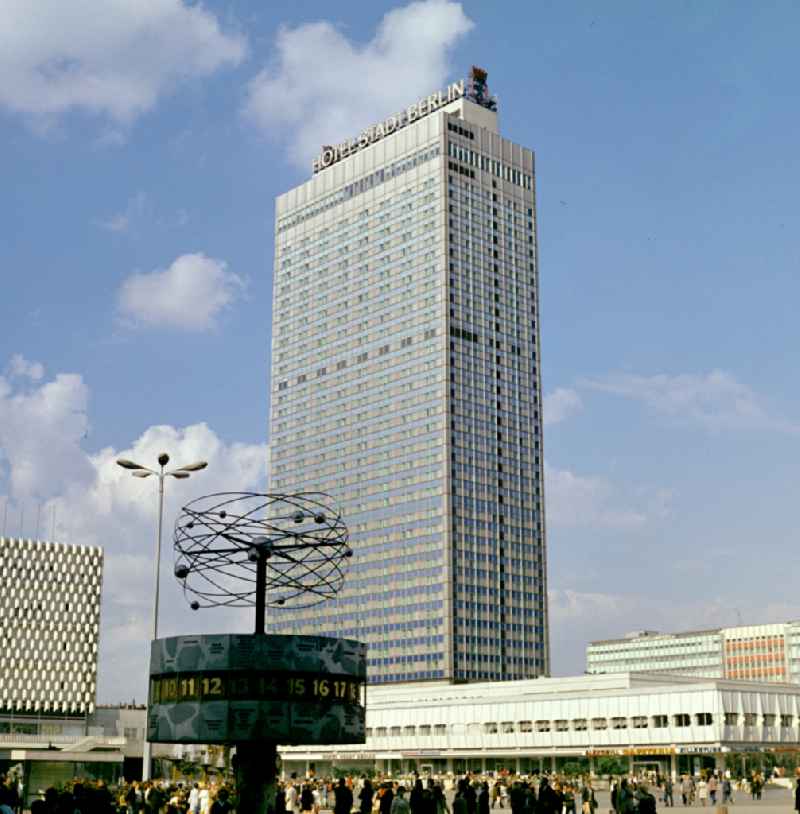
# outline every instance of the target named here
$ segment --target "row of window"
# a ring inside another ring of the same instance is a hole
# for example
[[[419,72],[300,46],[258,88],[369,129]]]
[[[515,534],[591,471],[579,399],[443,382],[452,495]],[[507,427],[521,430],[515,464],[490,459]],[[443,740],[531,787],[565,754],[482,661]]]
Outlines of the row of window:
[[[551,720],[531,720],[458,724],[429,724],[368,728],[366,732],[367,737],[415,737],[457,735],[484,735],[522,733],[541,733],[615,729],[619,730],[631,728],[639,729],[654,728],[668,728],[671,716],[673,727],[708,726],[713,725],[713,715],[708,711],[693,714],[680,713],[670,716],[666,715],[624,717],[563,719]],[[755,713],[744,713],[743,720],[744,726],[756,726],[758,717]],[[739,713],[725,713],[725,724],[729,726],[738,725]],[[780,726],[790,728],[793,724],[793,715],[780,715]],[[763,715],[763,726],[775,726],[778,718],[774,715]]]
[[[277,231],[282,232],[322,212],[372,188],[402,174],[439,155],[439,144],[426,148],[404,159],[397,161],[337,190],[312,204],[295,211],[290,215],[279,219]]]

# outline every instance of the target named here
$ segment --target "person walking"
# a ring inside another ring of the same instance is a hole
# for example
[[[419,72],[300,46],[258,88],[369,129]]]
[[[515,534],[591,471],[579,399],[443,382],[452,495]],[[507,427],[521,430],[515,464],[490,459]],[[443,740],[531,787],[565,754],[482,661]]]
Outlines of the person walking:
[[[617,795],[617,812],[620,814],[632,814],[635,804],[633,795],[627,778],[623,778],[620,783]]]
[[[435,808],[435,814],[450,814],[450,812],[442,786],[438,783],[436,783],[433,788],[433,792]]]
[[[374,793],[370,778],[364,778],[362,789],[359,793],[359,809],[361,814],[371,814]]]
[[[732,792],[733,790],[731,780],[727,776],[722,779],[722,788],[723,806],[733,802]]]
[[[424,805],[423,798],[423,791],[424,791],[422,779],[417,776],[409,798],[409,803],[411,814],[423,814]]]
[[[390,814],[394,795],[393,789],[391,783],[384,783],[381,790],[379,800],[379,810],[380,814]]]
[[[591,778],[587,778],[581,790],[581,810],[582,814],[595,814],[597,807],[597,802],[594,790],[591,782]]]
[[[684,806],[691,805],[691,799],[693,792],[693,783],[688,775],[683,775],[680,786],[683,804]]]
[[[800,812],[800,777],[798,777],[796,784],[795,792],[794,797],[795,802],[794,803],[794,810]]]
[[[663,786],[664,790],[664,800],[665,806],[670,807],[674,807],[673,792],[673,783],[671,778],[669,775],[665,777]]]
[[[405,794],[406,790],[404,786],[400,785],[397,789],[391,805],[390,814],[410,814],[410,806],[408,802],[405,798]]]
[[[638,809],[638,814],[656,814],[656,799],[649,791],[647,783],[643,782],[639,784],[637,791]]]
[[[480,791],[477,798],[477,814],[490,814],[490,796],[488,782],[484,781],[481,785]]]
[[[708,797],[708,785],[706,781],[701,777],[697,784],[697,796],[701,806],[705,807]]]
[[[339,779],[338,785],[334,787],[334,801],[333,814],[351,814],[353,806],[353,795],[352,791],[346,784],[345,777]]]
[[[707,782],[709,799],[712,806],[716,806],[717,802],[718,781],[716,775],[717,774],[712,773]]]

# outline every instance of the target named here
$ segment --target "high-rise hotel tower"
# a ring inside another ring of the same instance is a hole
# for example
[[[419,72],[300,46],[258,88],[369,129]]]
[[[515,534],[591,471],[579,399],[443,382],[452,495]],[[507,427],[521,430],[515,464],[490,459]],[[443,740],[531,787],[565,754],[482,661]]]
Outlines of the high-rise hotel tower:
[[[276,199],[271,400],[271,491],[326,491],[340,502],[355,554],[341,598],[308,610],[269,612],[274,631],[352,636],[369,642],[369,682],[510,679],[539,676],[549,671],[539,337],[534,153],[501,137],[484,72],[474,68],[468,81],[454,83],[338,145],[325,147],[313,165],[313,178]]]

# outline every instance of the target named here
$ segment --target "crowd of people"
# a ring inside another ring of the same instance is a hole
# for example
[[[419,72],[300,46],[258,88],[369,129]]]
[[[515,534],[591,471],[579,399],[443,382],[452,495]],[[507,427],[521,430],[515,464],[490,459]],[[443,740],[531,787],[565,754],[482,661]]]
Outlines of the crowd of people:
[[[415,774],[404,778],[359,777],[288,779],[277,784],[273,814],[318,814],[326,810],[336,814],[489,814],[493,808],[510,809],[509,814],[595,814],[598,804],[591,778],[548,775],[525,777],[506,775],[422,778]],[[184,781],[173,783],[154,781],[123,783],[111,789],[102,781],[74,781],[59,789],[50,788],[30,807],[31,814],[228,814],[236,811],[235,789],[230,783]],[[708,772],[696,777],[684,773],[673,782],[668,776],[608,778],[611,814],[655,814],[658,801],[671,808],[677,799],[685,806],[727,805],[734,802],[734,790],[745,790],[759,801],[766,778],[759,772],[735,783],[724,773]],[[0,776],[0,814],[22,814],[22,803],[17,784],[10,778]]]

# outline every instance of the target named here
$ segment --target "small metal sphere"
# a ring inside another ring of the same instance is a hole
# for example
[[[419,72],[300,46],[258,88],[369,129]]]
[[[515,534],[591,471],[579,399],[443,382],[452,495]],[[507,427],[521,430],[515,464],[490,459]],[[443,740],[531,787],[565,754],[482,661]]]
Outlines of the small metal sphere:
[[[273,494],[247,493],[219,493],[195,499],[184,508],[175,525],[174,541],[175,549],[174,572],[192,609],[221,606],[246,607],[256,604],[256,586],[258,577],[265,580],[265,603],[267,607],[304,608],[335,598],[343,586],[352,551],[348,543],[349,534],[338,507],[330,496],[322,493]]]

